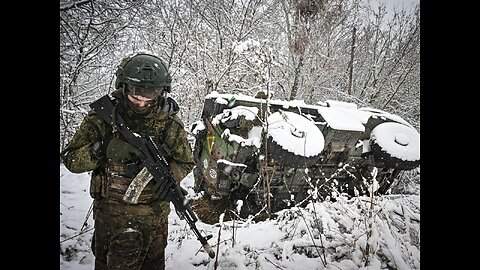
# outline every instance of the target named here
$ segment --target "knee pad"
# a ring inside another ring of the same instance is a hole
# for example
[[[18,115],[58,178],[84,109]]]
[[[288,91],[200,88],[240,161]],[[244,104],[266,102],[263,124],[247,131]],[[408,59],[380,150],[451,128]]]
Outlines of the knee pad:
[[[107,259],[107,263],[108,269],[115,270],[135,269],[139,269],[143,260],[145,255],[143,251],[144,243],[143,234],[139,231],[135,229],[131,228],[127,228],[116,232],[110,239],[108,246]]]

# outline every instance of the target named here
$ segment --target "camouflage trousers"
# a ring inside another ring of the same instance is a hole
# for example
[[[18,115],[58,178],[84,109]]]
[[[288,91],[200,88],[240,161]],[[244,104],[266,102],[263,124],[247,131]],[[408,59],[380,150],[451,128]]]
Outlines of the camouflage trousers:
[[[111,201],[100,201],[96,200],[94,203],[94,211],[95,229],[92,241],[92,250],[95,257],[95,270],[161,270],[165,269],[165,249],[167,244],[168,224],[167,218],[169,210],[168,204],[162,203],[153,207],[147,204],[129,205]]]

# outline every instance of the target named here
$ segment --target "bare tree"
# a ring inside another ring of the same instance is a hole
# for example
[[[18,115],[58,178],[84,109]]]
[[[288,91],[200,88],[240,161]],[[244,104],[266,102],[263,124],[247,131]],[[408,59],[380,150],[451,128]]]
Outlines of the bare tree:
[[[205,96],[212,91],[254,95],[258,90],[267,88],[279,99],[303,99],[311,103],[328,99],[335,99],[383,109],[398,114],[412,122],[418,129],[420,118],[420,62],[419,7],[390,11],[383,5],[373,8],[369,0],[224,0],[146,0],[134,1],[112,0],[60,1],[60,149],[77,128],[91,101],[110,91],[116,65],[124,55],[139,50],[148,50],[161,57],[167,62],[173,75],[173,96],[180,104],[182,117],[188,125],[199,119]]]
[[[83,1],[60,1],[60,127],[61,135],[60,148],[61,150],[72,135],[86,111],[87,105],[98,96],[106,92],[108,83],[104,76],[112,70],[108,64],[111,52],[115,50],[115,44],[119,38],[119,33],[127,27],[131,19],[135,14],[135,8],[142,4],[142,1],[127,2],[123,1],[100,1],[83,0]]]

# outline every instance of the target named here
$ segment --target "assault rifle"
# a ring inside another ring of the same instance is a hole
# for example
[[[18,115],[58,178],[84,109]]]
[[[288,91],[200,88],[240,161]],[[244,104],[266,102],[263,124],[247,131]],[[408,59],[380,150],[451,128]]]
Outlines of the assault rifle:
[[[155,182],[153,190],[157,194],[162,198],[168,198],[173,204],[177,213],[181,218],[186,220],[192,231],[193,231],[205,250],[211,258],[215,258],[215,253],[207,241],[212,235],[204,237],[201,235],[195,224],[197,219],[190,207],[179,185],[175,180],[171,172],[168,167],[169,164],[165,157],[169,155],[168,151],[163,147],[158,147],[152,137],[144,138],[134,133],[126,126],[123,118],[118,113],[112,114],[115,112],[113,103],[109,96],[106,95],[89,105],[103,120],[112,125],[113,130],[118,132],[123,136],[126,141],[138,149],[141,153],[140,159],[141,163],[144,167],[138,175],[148,173],[152,176],[148,180],[153,179]]]

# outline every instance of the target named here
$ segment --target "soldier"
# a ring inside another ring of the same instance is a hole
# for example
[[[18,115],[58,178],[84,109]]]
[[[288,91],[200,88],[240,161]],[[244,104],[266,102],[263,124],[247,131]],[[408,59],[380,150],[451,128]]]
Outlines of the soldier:
[[[122,199],[129,185],[141,169],[137,149],[123,140],[113,127],[91,111],[85,118],[74,136],[62,153],[62,159],[66,167],[73,173],[92,171],[90,187],[90,194],[94,200],[93,216],[95,223],[95,229],[92,244],[96,270],[111,269],[123,270],[154,269],[165,269],[165,256],[164,251],[167,244],[169,202],[164,200],[153,192],[154,181],[150,181],[139,196],[137,204],[127,203]],[[176,181],[183,179],[194,167],[193,155],[182,122],[176,114],[179,110],[178,104],[165,94],[171,91],[171,77],[165,64],[160,58],[146,53],[140,53],[122,60],[116,72],[115,91],[111,93],[115,105],[114,110],[123,117],[128,128],[133,132],[143,137],[154,136],[158,145],[165,144],[172,154],[169,162],[171,171]]]

